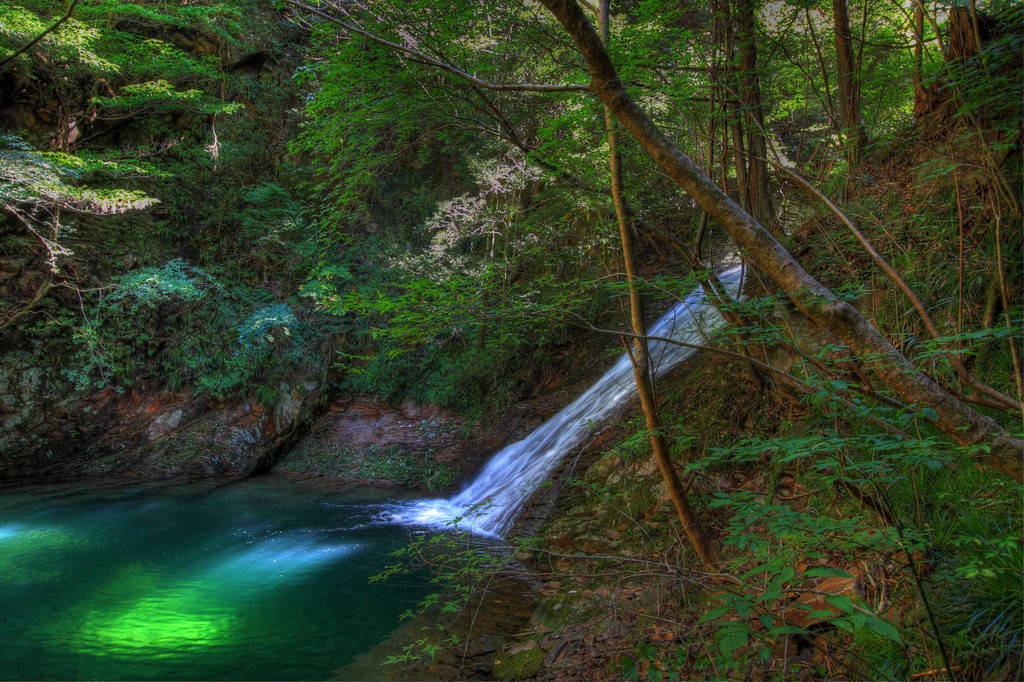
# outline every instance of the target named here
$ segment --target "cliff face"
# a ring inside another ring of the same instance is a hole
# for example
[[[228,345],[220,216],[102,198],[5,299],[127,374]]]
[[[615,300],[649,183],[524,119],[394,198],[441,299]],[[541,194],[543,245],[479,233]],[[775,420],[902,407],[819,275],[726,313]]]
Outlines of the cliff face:
[[[292,78],[304,55],[307,32],[268,8],[229,1],[196,7],[191,3],[78,6],[70,19],[0,71],[0,476],[127,470],[152,474],[249,472],[270,466],[323,403],[332,328],[320,325],[294,295],[307,261],[291,258],[303,240],[295,186],[304,177],[300,158],[286,148],[300,121],[301,92]],[[58,17],[56,2],[4,7],[0,44],[14,51]]]
[[[157,477],[180,475],[245,475],[270,468],[304,433],[309,422],[321,409],[325,396],[319,383],[313,379],[280,385],[280,398],[272,410],[254,401],[216,403],[202,395],[138,389],[120,393],[108,387],[83,398],[62,386],[62,378],[49,375],[43,367],[30,365],[5,367],[0,374],[0,405],[3,434],[0,438],[0,477],[25,477],[43,475],[90,475],[118,473]]]

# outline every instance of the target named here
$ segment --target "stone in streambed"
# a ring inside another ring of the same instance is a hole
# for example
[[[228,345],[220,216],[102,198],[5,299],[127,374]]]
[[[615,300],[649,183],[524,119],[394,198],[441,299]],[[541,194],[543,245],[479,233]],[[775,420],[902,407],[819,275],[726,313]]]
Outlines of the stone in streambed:
[[[493,672],[495,679],[506,681],[532,679],[539,671],[544,659],[544,652],[536,641],[530,641],[510,648],[506,653],[500,654],[495,661]]]

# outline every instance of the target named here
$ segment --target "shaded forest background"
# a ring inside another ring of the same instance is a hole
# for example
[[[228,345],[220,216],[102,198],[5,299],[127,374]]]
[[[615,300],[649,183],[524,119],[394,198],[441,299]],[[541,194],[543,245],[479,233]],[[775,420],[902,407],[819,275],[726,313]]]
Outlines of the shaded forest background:
[[[630,582],[698,585],[673,597],[672,626],[640,619],[611,636],[620,649],[574,668],[540,656],[551,675],[585,675],[589,664],[619,675],[995,678],[1019,677],[1024,625],[1020,468],[1022,292],[1022,8],[1016,2],[622,2],[573,9],[606,29],[607,53],[626,92],[682,152],[814,277],[874,327],[912,371],[938,388],[937,401],[908,400],[888,358],[854,347],[743,247],[728,225],[657,162],[593,80],[596,63],[560,20],[577,3],[318,3],[79,0],[67,5],[28,1],[0,6],[0,352],[0,472],[22,475],[72,468],[95,456],[96,414],[111,420],[126,401],[150,393],[202,396],[201,407],[247,404],[276,414],[301,384],[296,430],[339,395],[440,406],[481,421],[556,387],[595,336],[620,353],[623,341],[593,329],[636,330],[637,295],[650,318],[740,254],[751,266],[744,303],[721,301],[730,326],[710,340],[719,350],[690,374],[652,391],[661,422],[628,423],[603,444],[530,552],[567,588],[575,580],[594,587],[593,562],[629,567],[629,580],[607,580],[621,600]],[[717,558],[694,554],[668,473],[650,462],[663,446]],[[557,633],[596,616],[578,599],[544,625]],[[974,426],[948,426],[949,399]],[[622,169],[608,170],[610,139]]]

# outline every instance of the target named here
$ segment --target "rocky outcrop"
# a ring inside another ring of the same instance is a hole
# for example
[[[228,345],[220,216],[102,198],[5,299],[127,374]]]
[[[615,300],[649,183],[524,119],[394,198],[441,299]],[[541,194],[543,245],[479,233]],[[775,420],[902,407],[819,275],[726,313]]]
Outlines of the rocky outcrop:
[[[158,415],[139,436],[133,457],[127,461],[115,452],[92,465],[94,470],[126,468],[143,475],[247,475],[268,470],[302,437],[325,403],[325,397],[317,381],[307,380],[280,384],[280,399],[271,410],[252,401],[206,410],[199,406],[205,401],[199,399],[173,405]]]
[[[217,402],[204,395],[141,389],[120,393],[110,387],[83,397],[65,377],[32,364],[32,355],[23,353],[4,356],[10,360],[0,371],[0,478],[57,475],[133,474],[147,477],[245,475],[269,470],[306,475],[326,475],[391,484],[425,487],[436,492],[449,491],[476,472],[492,453],[530,433],[565,400],[559,395],[510,408],[490,419],[473,421],[442,408],[406,402],[395,406],[365,396],[333,400],[320,381],[296,376],[279,384],[276,405],[268,408],[255,401]]]
[[[492,420],[472,422],[453,412],[434,406],[418,405],[408,401],[396,406],[364,397],[335,400],[316,422],[309,435],[284,457],[275,470],[288,473],[335,476],[386,484],[421,486],[436,492],[448,492],[478,470],[490,455],[505,445],[525,436],[547,416],[527,403]]]
[[[22,475],[48,469],[61,459],[61,453],[83,437],[82,423],[95,415],[96,401],[81,403],[75,399],[69,383],[61,377],[33,364],[31,356],[23,351],[4,354],[0,372],[0,476]]]
[[[0,478],[61,474],[130,473],[148,476],[196,475],[245,475],[269,469],[301,438],[328,402],[321,383],[305,377],[280,383],[278,403],[269,409],[252,400],[239,404],[212,403],[206,396],[143,390],[120,393],[108,388],[82,399],[67,380],[32,364],[28,354],[8,354],[0,376]]]
[[[166,392],[142,386],[122,393],[107,387],[84,397],[58,369],[41,367],[33,353],[18,351],[5,354],[0,376],[0,478],[59,475],[132,474],[146,477],[244,475],[270,470],[301,475],[324,475],[388,484],[424,487],[438,493],[451,491],[474,474],[493,453],[525,436],[569,402],[591,376],[561,385],[544,396],[473,420],[439,407],[408,402],[392,405],[367,396],[333,399],[321,378],[291,376],[278,385],[274,407],[266,407],[253,400],[242,402],[215,401],[203,394]]]

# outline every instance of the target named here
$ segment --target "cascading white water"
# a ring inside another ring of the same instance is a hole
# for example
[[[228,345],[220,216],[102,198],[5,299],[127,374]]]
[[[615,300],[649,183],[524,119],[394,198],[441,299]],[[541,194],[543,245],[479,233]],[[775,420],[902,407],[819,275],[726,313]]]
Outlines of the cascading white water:
[[[624,353],[610,370],[578,398],[522,440],[506,447],[495,454],[472,482],[463,490],[449,500],[421,500],[405,506],[392,508],[388,516],[393,521],[434,525],[444,525],[456,522],[458,527],[480,534],[501,536],[508,529],[521,507],[569,451],[581,444],[597,427],[623,412],[636,391],[630,358]],[[648,336],[668,338],[694,345],[703,345],[708,334],[724,323],[716,308],[707,302],[701,288],[697,287],[681,302],[677,304],[648,330]],[[695,353],[696,349],[653,340],[648,344],[654,375],[658,377],[673,369]],[[737,297],[742,275],[741,265],[718,274],[729,296]]]

